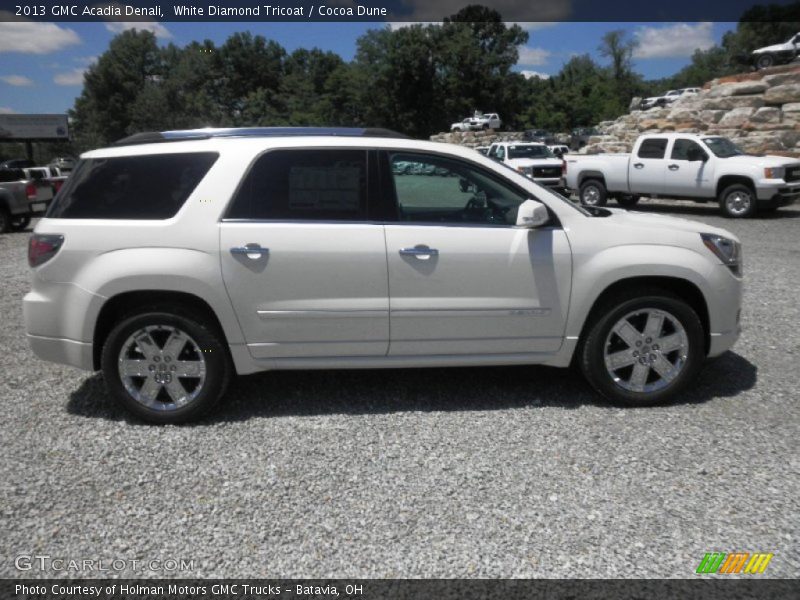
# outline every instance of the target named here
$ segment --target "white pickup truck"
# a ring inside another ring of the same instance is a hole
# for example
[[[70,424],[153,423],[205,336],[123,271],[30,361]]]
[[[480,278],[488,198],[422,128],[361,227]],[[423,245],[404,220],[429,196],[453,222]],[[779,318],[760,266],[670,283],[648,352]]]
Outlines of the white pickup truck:
[[[688,199],[700,202],[717,201],[723,214],[733,218],[751,217],[758,211],[769,211],[794,202],[800,195],[800,161],[788,157],[747,155],[726,138],[712,135],[668,133],[639,136],[631,154],[569,155],[565,156],[565,188],[578,191],[580,200],[584,205],[603,206],[611,197],[624,207],[633,207],[642,196]]]
[[[552,188],[562,189],[562,160],[556,157],[553,153],[545,144],[528,142],[498,142],[490,145],[487,156],[506,165],[532,179],[538,184]]]

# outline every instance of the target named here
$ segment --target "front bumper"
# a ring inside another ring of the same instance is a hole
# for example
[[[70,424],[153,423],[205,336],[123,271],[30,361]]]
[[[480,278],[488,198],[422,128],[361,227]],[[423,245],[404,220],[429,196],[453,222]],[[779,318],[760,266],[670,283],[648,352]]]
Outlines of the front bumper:
[[[756,192],[757,198],[760,203],[767,203],[779,206],[783,206],[794,203],[800,199],[800,181],[795,181],[787,183],[782,180],[763,180],[757,183]]]

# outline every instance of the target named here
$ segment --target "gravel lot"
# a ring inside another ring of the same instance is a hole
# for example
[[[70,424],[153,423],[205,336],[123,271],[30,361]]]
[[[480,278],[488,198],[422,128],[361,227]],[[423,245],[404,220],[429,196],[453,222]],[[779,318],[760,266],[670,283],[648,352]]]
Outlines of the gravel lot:
[[[198,425],[156,428],[131,420],[106,399],[102,377],[38,361],[29,351],[22,327],[21,300],[28,287],[25,234],[0,235],[0,349],[0,440],[5,454],[0,467],[0,577],[43,576],[39,571],[16,572],[15,556],[34,553],[69,559],[192,559],[195,568],[182,576],[329,577],[691,577],[705,551],[775,552],[765,577],[800,576],[800,455],[800,378],[797,373],[800,356],[800,208],[782,209],[769,218],[737,222],[720,218],[713,206],[649,201],[640,210],[685,216],[733,230],[745,243],[746,293],[743,336],[736,348],[705,368],[694,390],[674,406],[628,411],[601,405],[576,373],[548,368],[504,368],[272,373],[236,379],[221,410]],[[117,575],[159,577],[165,572],[122,570]],[[93,576],[93,572],[50,573],[46,575]]]

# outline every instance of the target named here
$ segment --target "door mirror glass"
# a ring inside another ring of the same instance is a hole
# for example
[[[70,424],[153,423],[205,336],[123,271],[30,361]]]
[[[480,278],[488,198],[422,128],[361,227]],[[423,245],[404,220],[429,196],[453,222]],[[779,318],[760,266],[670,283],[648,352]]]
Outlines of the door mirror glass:
[[[687,150],[687,157],[689,161],[700,161],[704,162],[708,160],[708,156],[699,148],[695,146],[692,147]]]
[[[516,226],[526,228],[536,228],[545,225],[549,220],[549,214],[545,205],[535,200],[528,199],[519,206],[517,215]]]

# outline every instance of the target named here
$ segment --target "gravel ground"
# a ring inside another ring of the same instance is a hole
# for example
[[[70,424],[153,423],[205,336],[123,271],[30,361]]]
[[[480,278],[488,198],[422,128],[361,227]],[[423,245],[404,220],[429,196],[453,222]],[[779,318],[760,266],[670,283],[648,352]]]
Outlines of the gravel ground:
[[[21,300],[28,287],[25,233],[0,236],[2,378],[0,382],[0,440],[5,454],[0,466],[0,577],[80,575],[164,576],[165,571],[17,572],[14,557],[34,553],[65,559],[194,560],[194,569],[182,576],[339,577],[691,577],[705,551],[775,552],[765,577],[800,576],[799,524],[800,436],[799,376],[800,209],[783,209],[769,218],[737,222],[720,218],[712,206],[650,201],[641,210],[683,215],[732,230],[745,242],[746,294],[743,336],[733,351],[706,366],[692,392],[674,406],[629,411],[600,405],[579,376],[563,369],[505,368],[267,373],[236,379],[220,412],[191,427],[153,427],[134,421],[106,399],[102,377],[38,361],[30,353],[22,329]]]

